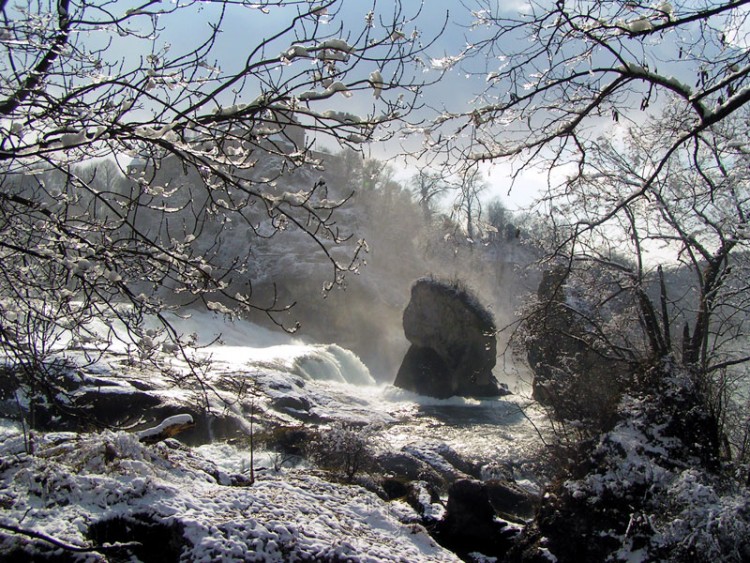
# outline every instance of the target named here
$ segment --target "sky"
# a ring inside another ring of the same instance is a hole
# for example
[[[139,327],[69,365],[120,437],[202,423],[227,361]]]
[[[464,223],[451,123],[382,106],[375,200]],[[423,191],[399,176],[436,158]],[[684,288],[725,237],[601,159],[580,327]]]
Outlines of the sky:
[[[340,3],[340,11],[318,19],[322,34],[333,33],[342,26],[342,36],[360,30],[369,11],[376,9],[375,28],[382,27],[400,6],[401,16],[409,21],[403,30],[410,37],[414,31],[419,33],[419,41],[426,42],[439,35],[425,57],[425,69],[421,78],[428,82],[437,78],[444,63],[459,55],[469,44],[482,36],[483,30],[471,27],[475,17],[471,12],[482,0],[466,0],[460,3],[453,0],[403,0],[400,5],[394,0],[347,0]],[[261,6],[226,6],[226,12],[210,63],[228,72],[243,67],[248,57],[258,43],[284,29],[297,13],[298,7],[292,2],[288,7],[266,9]],[[433,110],[459,112],[472,109],[474,98],[487,86],[485,74],[501,67],[504,61],[475,57],[448,67],[442,80],[424,89],[420,101]],[[156,44],[171,44],[170,55],[188,51],[207,38],[222,9],[222,2],[197,2],[173,14],[162,17],[159,22],[162,30]],[[485,199],[498,197],[511,209],[528,207],[547,184],[548,178],[544,170],[526,169],[519,175],[511,191],[511,163],[496,162],[481,167],[490,189]],[[383,159],[405,152],[414,153],[423,146],[423,135],[416,133],[407,138],[402,137],[384,144],[375,143],[363,148],[366,155]],[[329,100],[334,109],[360,114],[367,113],[373,109],[375,101],[368,90],[346,98],[337,94]],[[499,2],[484,0],[494,8],[515,16],[528,10],[526,0]],[[392,162],[398,180],[406,181],[417,172],[417,164],[400,157]],[[295,36],[289,35],[271,44],[265,56],[275,56],[289,47]],[[242,94],[241,102],[250,102],[259,92],[256,85],[248,84]],[[728,34],[731,40],[739,44],[746,44],[745,29],[740,29]],[[122,40],[116,47],[132,54],[131,49],[143,48]],[[595,126],[607,130],[614,128],[611,120],[604,118]],[[319,137],[315,140],[327,148],[335,148]],[[388,79],[390,68],[382,68],[383,74]],[[306,61],[294,61],[293,65],[310,64]],[[262,55],[256,53],[253,58],[257,60]]]
[[[449,60],[463,51],[469,42],[476,40],[483,30],[471,29],[473,18],[471,9],[482,2],[511,15],[528,11],[526,0],[501,1],[497,0],[401,0],[402,16],[408,20],[416,19],[406,25],[404,31],[409,37],[416,29],[422,41],[427,41],[444,29],[428,52],[423,80],[430,81],[438,76],[440,63]],[[259,5],[228,6],[210,63],[229,71],[242,67],[255,46],[288,25],[298,11],[294,1],[288,7],[266,9]],[[424,89],[421,101],[434,110],[464,111],[471,108],[473,98],[487,86],[483,74],[499,67],[503,62],[475,56],[447,69],[441,82]],[[155,48],[170,44],[170,55],[188,51],[209,37],[212,23],[216,22],[220,12],[228,3],[178,0],[187,7],[160,18],[159,25],[161,29]],[[483,166],[484,177],[492,187],[486,198],[500,197],[509,208],[526,207],[547,183],[547,177],[543,170],[524,170],[509,194],[511,167],[507,162]],[[342,25],[344,37],[347,31],[361,29],[367,13],[375,7],[379,15],[375,17],[375,27],[381,27],[399,5],[396,0],[347,0],[340,3],[341,12],[320,18],[321,33],[334,32]],[[146,57],[150,43],[113,35],[114,41],[107,51],[107,56],[127,58],[138,65],[138,56]],[[412,152],[422,146],[420,134],[415,134],[405,141],[371,145],[365,148],[367,155],[383,159],[404,151]],[[337,94],[329,100],[337,108],[356,113],[372,110],[374,101],[370,92],[361,92],[348,99]],[[403,159],[393,161],[398,179],[405,180],[414,174],[417,166]],[[728,29],[728,38],[737,45],[747,46],[747,29]],[[267,55],[274,56],[288,48],[294,37],[288,37],[270,46]],[[129,6],[138,7],[141,3],[134,0],[109,3],[109,9],[125,12]],[[258,88],[249,83],[241,101],[249,102],[258,94]],[[604,118],[598,127],[611,128],[612,122]],[[100,35],[85,38],[89,42],[103,41]],[[160,9],[170,4],[165,3],[149,9]],[[296,65],[309,64],[304,61],[292,63]],[[386,78],[389,69],[382,69]]]
[[[403,14],[408,20],[419,14],[416,20],[403,30],[408,34],[417,29],[424,41],[433,38],[445,26],[444,30],[430,50],[428,64],[456,56],[466,47],[469,27],[473,19],[469,8],[461,3],[450,0],[427,0],[423,3],[412,0],[404,0],[402,6]],[[248,53],[258,42],[286,26],[296,12],[296,8],[265,10],[244,8],[232,10],[224,19],[220,36],[215,50],[216,62],[225,70],[243,64]],[[490,187],[484,199],[500,198],[506,206],[514,209],[529,206],[547,178],[537,171],[525,171],[510,194],[510,166],[506,163],[482,166],[486,180]],[[164,30],[160,39],[171,44],[171,51],[180,52],[194,46],[199,39],[207,36],[210,30],[209,23],[217,20],[219,6],[204,4],[163,19]],[[437,84],[425,89],[422,101],[436,109],[464,110],[469,108],[473,97],[484,85],[484,81],[468,76],[462,67],[456,66],[447,70],[444,79]],[[341,21],[345,28],[360,29],[368,11],[374,7],[371,1],[344,1],[341,12],[334,18],[323,18],[324,32],[337,28]],[[401,152],[419,148],[422,140],[418,134],[405,141],[375,144],[364,148],[366,155],[386,160]],[[334,103],[367,111],[367,107],[372,108],[373,101],[369,93],[361,93],[350,99],[337,99]],[[398,180],[405,182],[417,172],[416,164],[400,158],[392,162]],[[395,5],[393,0],[378,1],[376,11],[386,16],[392,14]],[[517,1],[503,4],[506,10],[522,10],[525,3]],[[431,80],[440,73],[429,69],[424,74],[424,80]],[[281,51],[288,45],[289,37],[277,45]],[[255,96],[250,92],[246,97]]]

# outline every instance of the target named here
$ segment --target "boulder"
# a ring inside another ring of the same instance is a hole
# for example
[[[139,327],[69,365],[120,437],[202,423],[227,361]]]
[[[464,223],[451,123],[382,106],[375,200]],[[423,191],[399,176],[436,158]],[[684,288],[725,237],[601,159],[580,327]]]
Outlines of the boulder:
[[[488,497],[491,504],[496,513],[503,518],[517,522],[524,522],[534,517],[539,507],[539,497],[527,491],[512,481],[504,480],[492,480],[484,482],[487,489]]]
[[[211,412],[191,400],[177,401],[165,393],[138,379],[125,374],[117,374],[110,377],[93,376],[74,369],[60,371],[54,384],[65,391],[64,400],[59,403],[51,402],[42,395],[32,397],[22,411],[14,398],[15,392],[21,388],[17,378],[9,369],[0,369],[0,413],[10,418],[23,416],[28,421],[33,420],[32,429],[44,431],[86,431],[92,428],[128,428],[138,431],[151,427],[167,418],[180,414],[189,414],[195,424],[184,427],[179,437],[181,442],[192,445],[200,445],[217,440],[244,436],[245,432],[242,420],[229,411]]]
[[[414,481],[409,484],[405,500],[415,511],[419,516],[423,525],[429,530],[435,531],[435,527],[440,525],[445,515],[445,509],[436,488],[424,481]]]
[[[468,479],[456,481],[449,490],[445,517],[438,527],[436,537],[443,546],[455,552],[461,556],[470,553],[479,552],[486,556],[502,558],[512,546],[518,530],[499,519],[491,503],[487,487],[483,482]]]
[[[117,515],[94,522],[89,526],[88,536],[97,545],[112,545],[108,550],[113,560],[119,561],[138,560],[145,563],[178,562],[185,547],[191,543],[184,533],[184,526],[178,519],[163,519],[148,513],[138,513],[130,515]]]
[[[508,394],[507,388],[499,384],[492,373],[496,360],[496,329],[492,315],[470,292],[457,283],[449,283],[430,278],[422,278],[413,284],[410,301],[403,313],[403,323],[405,334],[411,345],[404,358],[394,383],[398,387],[421,394],[442,398],[453,396],[484,397]]]

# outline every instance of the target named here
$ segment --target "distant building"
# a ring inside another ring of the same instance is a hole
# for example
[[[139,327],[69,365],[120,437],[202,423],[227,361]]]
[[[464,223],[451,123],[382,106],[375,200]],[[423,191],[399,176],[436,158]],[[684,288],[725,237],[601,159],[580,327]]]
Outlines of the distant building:
[[[234,146],[241,140],[264,146],[278,153],[289,154],[306,151],[306,131],[297,119],[292,110],[268,108],[246,119],[229,122],[228,137],[222,141],[227,146]],[[213,143],[217,141],[214,137],[208,136],[205,143]]]

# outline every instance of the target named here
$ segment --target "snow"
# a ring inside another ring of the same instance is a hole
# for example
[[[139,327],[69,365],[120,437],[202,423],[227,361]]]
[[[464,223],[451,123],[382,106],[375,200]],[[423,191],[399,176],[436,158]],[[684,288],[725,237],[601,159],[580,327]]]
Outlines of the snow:
[[[178,520],[184,527],[183,560],[198,561],[231,560],[281,562],[303,557],[367,562],[388,561],[460,561],[454,555],[437,546],[422,527],[402,524],[387,503],[360,487],[330,483],[306,471],[264,474],[250,487],[230,486],[212,462],[176,444],[143,445],[134,434],[106,431],[99,434],[44,435],[34,455],[19,454],[18,435],[2,438],[0,451],[5,460],[0,498],[8,508],[1,518],[6,522],[22,522],[25,526],[74,545],[87,545],[86,531],[93,522],[148,513],[154,521],[168,523]],[[9,549],[16,536],[6,536],[0,544],[0,549]],[[115,453],[113,460],[105,458],[105,446]]]
[[[291,60],[295,58],[309,58],[310,56],[309,52],[304,46],[300,45],[293,45],[281,55],[285,58]]]
[[[633,33],[639,33],[653,30],[653,25],[648,17],[642,16],[626,23],[628,30]]]
[[[345,40],[337,38],[332,38],[334,39],[329,39],[317,45],[317,48],[321,50],[331,49],[332,50],[341,51],[347,53],[352,53],[356,51],[356,48],[348,44]]]
[[[620,409],[627,415],[612,430],[603,435],[591,458],[597,460],[596,468],[582,478],[565,482],[565,487],[572,497],[594,507],[602,503],[613,507],[612,499],[627,499],[637,495],[643,497],[632,511],[628,528],[622,537],[613,529],[599,532],[620,537],[622,543],[615,555],[618,561],[651,561],[660,553],[696,553],[705,561],[745,561],[749,552],[741,539],[750,536],[750,522],[747,517],[750,499],[742,488],[695,466],[690,466],[680,459],[679,451],[686,446],[676,438],[663,435],[666,423],[658,418],[670,416],[655,410],[650,399],[624,396]],[[633,522],[647,526],[649,531],[645,548],[642,535],[637,543],[629,535]],[[666,381],[662,393],[667,394],[674,382]]]
[[[440,58],[434,58],[430,60],[431,68],[437,70],[448,70],[452,69],[455,65],[462,61],[463,57],[461,56],[447,56]]]
[[[76,145],[84,143],[86,139],[85,131],[80,131],[82,132],[65,134],[59,139],[65,149]]]
[[[141,441],[149,439],[159,435],[169,428],[189,425],[193,425],[193,417],[189,414],[182,414],[169,417],[163,420],[161,423],[156,426],[137,432],[136,435]]]
[[[347,97],[351,96],[351,93],[346,85],[339,81],[335,81],[328,86],[325,90],[321,91],[310,90],[302,92],[298,96],[299,101],[307,101],[325,99],[329,98],[338,92]]]
[[[663,1],[655,8],[660,12],[670,17],[674,15],[674,9],[670,2]]]
[[[369,76],[369,81],[373,88],[373,95],[376,99],[380,99],[383,88],[384,82],[381,72],[378,70],[376,70],[371,72]]]
[[[327,110],[320,115],[327,119],[332,119],[338,121],[342,123],[350,123],[355,124],[362,123],[362,118],[358,115],[346,112],[337,111],[333,110]]]

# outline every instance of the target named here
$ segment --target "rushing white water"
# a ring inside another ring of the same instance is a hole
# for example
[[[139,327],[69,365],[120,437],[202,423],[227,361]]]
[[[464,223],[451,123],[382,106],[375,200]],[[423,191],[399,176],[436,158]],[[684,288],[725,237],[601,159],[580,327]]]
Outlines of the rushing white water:
[[[172,319],[174,327],[182,334],[196,333],[198,343],[219,342],[199,349],[199,354],[212,358],[211,377],[249,378],[257,383],[270,402],[285,400],[308,406],[302,417],[321,421],[337,421],[377,427],[373,435],[391,449],[405,451],[422,458],[438,458],[445,445],[465,458],[488,467],[498,464],[524,473],[524,465],[534,457],[541,441],[537,427],[543,425],[543,417],[530,401],[519,394],[493,399],[479,400],[456,397],[444,400],[417,395],[387,384],[377,384],[367,367],[354,353],[335,344],[310,344],[280,331],[275,332],[247,322],[226,323],[223,316],[208,312],[195,312]],[[162,395],[190,402],[189,390],[175,389],[164,380]],[[161,377],[155,371],[139,375],[154,382]],[[124,393],[133,389],[118,380]],[[237,407],[233,407],[236,416],[244,416]],[[225,406],[217,403],[219,412]]]
[[[354,353],[337,345],[306,344],[284,333],[275,333],[248,323],[222,324],[218,318],[212,319],[198,315],[191,318],[190,323],[206,331],[221,332],[223,345],[211,346],[207,351],[216,362],[255,373],[270,370],[278,377],[293,375],[306,381],[304,388],[283,391],[288,394],[299,392],[313,404],[314,413],[322,418],[380,425],[378,436],[392,448],[409,450],[429,456],[429,450],[446,445],[462,455],[490,467],[493,463],[513,467],[522,475],[526,463],[536,455],[536,451],[542,444],[544,416],[529,398],[523,395],[523,386],[515,387],[522,392],[506,397],[480,400],[457,397],[443,400],[423,396],[400,389],[388,384],[377,384],[366,366]]]
[[[282,344],[260,348],[244,346],[210,346],[203,352],[214,360],[237,365],[252,366],[289,372],[308,380],[331,381],[356,385],[374,385],[375,381],[365,364],[353,353],[337,345]]]

